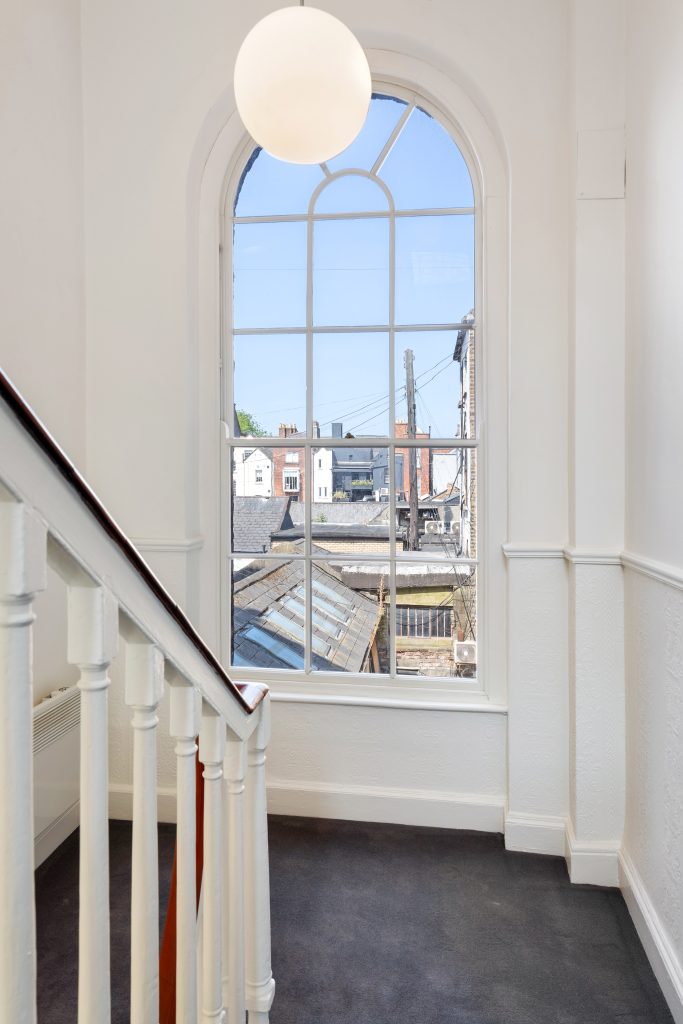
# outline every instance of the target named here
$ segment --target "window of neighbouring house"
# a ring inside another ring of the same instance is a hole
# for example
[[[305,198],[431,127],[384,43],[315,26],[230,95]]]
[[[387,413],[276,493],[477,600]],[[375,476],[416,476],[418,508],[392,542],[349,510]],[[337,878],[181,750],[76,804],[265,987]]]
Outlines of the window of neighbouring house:
[[[290,470],[283,473],[283,487],[286,492],[298,492],[300,488],[300,479],[298,470]]]
[[[240,409],[240,418],[227,414],[230,518],[228,624],[232,663],[257,675],[278,670],[323,678],[328,673],[455,680],[476,677],[479,445],[475,378],[478,358],[478,325],[475,307],[475,195],[467,162],[449,130],[416,96],[374,94],[365,127],[345,152],[319,167],[286,165],[255,148],[250,154],[232,199],[232,317],[226,340],[225,409]],[[274,494],[249,493],[249,476],[235,471],[258,436]]]

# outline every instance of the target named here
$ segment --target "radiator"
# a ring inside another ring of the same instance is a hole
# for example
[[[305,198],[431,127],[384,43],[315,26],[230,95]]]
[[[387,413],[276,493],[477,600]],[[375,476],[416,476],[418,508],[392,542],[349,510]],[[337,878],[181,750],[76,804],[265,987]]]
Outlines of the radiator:
[[[80,692],[75,685],[55,691],[33,708],[34,820],[35,867],[41,864],[79,824],[79,755],[80,733]]]

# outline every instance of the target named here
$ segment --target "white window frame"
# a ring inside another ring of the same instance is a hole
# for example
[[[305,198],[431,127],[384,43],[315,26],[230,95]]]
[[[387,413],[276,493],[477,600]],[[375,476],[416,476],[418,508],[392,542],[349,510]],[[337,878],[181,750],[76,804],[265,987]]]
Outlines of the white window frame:
[[[470,169],[478,214],[475,225],[475,303],[479,341],[477,399],[480,447],[478,481],[478,618],[479,622],[477,692],[457,691],[461,680],[411,682],[410,676],[394,680],[378,676],[354,676],[338,673],[326,680],[320,672],[304,680],[299,673],[270,673],[257,669],[240,669],[239,676],[269,681],[278,698],[407,707],[430,707],[446,710],[504,711],[507,686],[507,623],[506,567],[498,552],[509,536],[508,515],[509,492],[507,403],[509,338],[507,168],[495,125],[457,82],[418,58],[386,50],[370,50],[368,55],[375,70],[373,90],[407,99],[416,95],[420,106],[435,117],[449,130]],[[226,544],[231,531],[229,507],[225,498],[230,462],[225,453],[231,442],[225,387],[222,392],[220,461],[223,499],[219,524],[223,556],[221,560],[221,628],[217,637],[225,664],[230,646],[230,583]],[[223,158],[231,167],[223,182],[221,208],[231,207],[237,185],[254,144],[240,133],[239,122],[231,120],[221,142]],[[222,367],[226,366],[231,323],[232,242],[229,221],[223,216],[221,229]],[[495,361],[494,400],[490,416],[494,425],[494,449],[488,448],[488,411],[485,403],[490,365]],[[485,298],[482,283],[485,263],[489,294]],[[488,491],[492,490],[496,501],[488,504]],[[455,119],[464,125],[465,136]]]
[[[301,485],[300,469],[296,467],[294,468],[285,468],[282,470],[283,486],[283,490],[285,494],[300,493]],[[289,477],[291,481],[296,481],[296,485],[287,487],[287,481]]]

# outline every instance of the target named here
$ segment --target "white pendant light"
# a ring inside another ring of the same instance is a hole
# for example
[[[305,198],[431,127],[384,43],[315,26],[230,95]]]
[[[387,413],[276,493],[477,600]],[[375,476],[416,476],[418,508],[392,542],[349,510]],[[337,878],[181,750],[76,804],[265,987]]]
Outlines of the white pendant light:
[[[310,164],[323,162],[338,154],[354,140],[364,123],[371,98],[371,77],[367,59],[357,39],[343,23],[324,11],[303,5],[283,8],[265,17],[247,35],[237,56],[234,77],[236,104],[245,126],[257,143],[273,156],[292,163]]]

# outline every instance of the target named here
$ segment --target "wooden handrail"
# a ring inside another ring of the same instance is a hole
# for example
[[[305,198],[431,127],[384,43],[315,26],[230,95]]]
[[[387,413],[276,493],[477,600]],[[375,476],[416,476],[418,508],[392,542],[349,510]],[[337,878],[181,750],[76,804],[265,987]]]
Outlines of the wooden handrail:
[[[237,683],[232,681],[215,655],[142,557],[136,547],[119,526],[81,474],[0,367],[0,398],[11,411],[20,424],[55,467],[74,493],[91,514],[203,658],[247,713],[251,713],[260,703],[268,691],[263,684]]]

